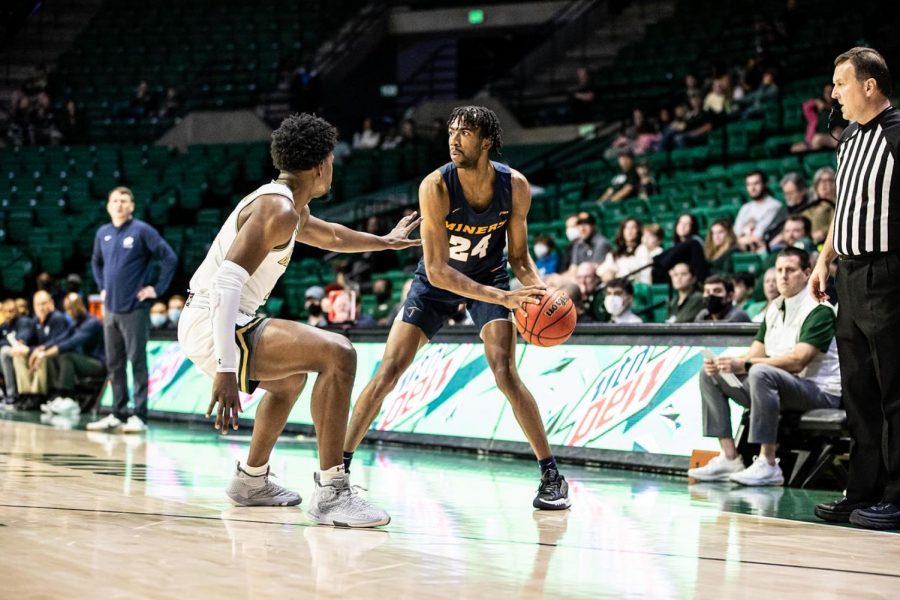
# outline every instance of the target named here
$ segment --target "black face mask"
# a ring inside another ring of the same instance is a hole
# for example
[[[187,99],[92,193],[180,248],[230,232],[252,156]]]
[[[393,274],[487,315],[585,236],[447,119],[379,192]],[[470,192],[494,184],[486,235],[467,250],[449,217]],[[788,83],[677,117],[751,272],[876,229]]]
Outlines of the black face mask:
[[[720,315],[726,312],[731,306],[731,302],[720,296],[711,295],[704,298],[704,305],[710,314],[715,315]]]
[[[378,303],[384,303],[390,299],[390,294],[386,292],[377,292],[376,294],[375,292],[375,297]]]
[[[317,303],[309,304],[308,311],[310,316],[317,317],[321,316],[323,312],[321,305]]]

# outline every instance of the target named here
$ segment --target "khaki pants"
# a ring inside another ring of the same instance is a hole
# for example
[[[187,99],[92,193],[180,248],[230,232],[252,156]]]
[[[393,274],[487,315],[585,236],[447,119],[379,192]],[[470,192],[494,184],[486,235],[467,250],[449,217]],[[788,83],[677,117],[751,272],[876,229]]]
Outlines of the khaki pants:
[[[48,389],[47,366],[46,360],[42,361],[36,370],[32,371],[28,368],[28,356],[14,356],[13,361],[16,378],[16,384],[19,394],[46,394]]]

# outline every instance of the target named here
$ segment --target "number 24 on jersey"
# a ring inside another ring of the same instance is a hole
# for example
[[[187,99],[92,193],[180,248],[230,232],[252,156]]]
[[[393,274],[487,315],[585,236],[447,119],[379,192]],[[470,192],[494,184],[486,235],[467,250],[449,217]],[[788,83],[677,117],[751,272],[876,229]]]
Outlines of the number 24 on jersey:
[[[465,262],[471,257],[478,257],[482,258],[486,257],[490,238],[492,234],[488,234],[479,240],[479,241],[472,249],[472,242],[467,238],[459,236],[450,236],[449,241],[450,246],[449,251],[449,258],[456,261]]]

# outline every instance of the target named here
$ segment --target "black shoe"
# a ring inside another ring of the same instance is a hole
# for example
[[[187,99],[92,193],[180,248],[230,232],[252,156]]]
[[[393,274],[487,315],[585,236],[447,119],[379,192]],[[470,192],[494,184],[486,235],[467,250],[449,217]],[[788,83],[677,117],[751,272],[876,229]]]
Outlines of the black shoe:
[[[570,507],[571,503],[568,497],[568,485],[563,476],[555,469],[549,469],[542,474],[537,496],[536,496],[533,502],[534,508],[545,510],[563,510]]]
[[[887,502],[881,502],[871,507],[854,510],[850,516],[849,522],[857,526],[869,529],[885,530],[900,529],[900,506]]]
[[[855,510],[862,509],[866,509],[873,506],[873,502],[851,502],[845,497],[833,502],[818,504],[814,510],[816,516],[821,519],[829,522],[842,523],[846,523],[850,522],[850,515]]]

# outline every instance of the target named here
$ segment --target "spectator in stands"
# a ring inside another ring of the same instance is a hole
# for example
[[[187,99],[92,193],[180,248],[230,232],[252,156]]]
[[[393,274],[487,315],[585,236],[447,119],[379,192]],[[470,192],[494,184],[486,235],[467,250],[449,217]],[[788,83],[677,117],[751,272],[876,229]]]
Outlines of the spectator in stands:
[[[664,270],[665,274],[665,283],[670,281],[669,271],[678,263],[688,263],[692,272],[697,281],[705,279],[708,274],[709,266],[704,255],[703,239],[699,235],[699,224],[695,216],[686,212],[679,215],[676,221],[673,233],[673,245],[668,249],[654,258],[654,265],[657,271]]]
[[[765,233],[772,224],[783,219],[786,214],[785,208],[779,201],[772,197],[767,187],[765,174],[761,171],[757,170],[748,174],[745,180],[745,185],[750,201],[742,205],[735,220],[734,231],[738,241],[738,247],[742,250],[750,252],[760,252],[766,249]]]
[[[649,164],[645,161],[640,161],[636,167],[636,172],[638,179],[638,197],[645,200],[651,196],[658,195],[660,190],[659,186],[651,172]]]
[[[575,276],[575,282],[579,287],[584,304],[588,307],[592,306],[596,292],[599,288],[601,281],[597,272],[599,265],[595,262],[587,261],[579,264],[576,269]]]
[[[632,308],[634,296],[634,289],[632,283],[626,279],[618,278],[612,280],[607,284],[604,299],[604,307],[606,311],[610,316],[610,323],[621,324],[630,324],[643,323],[642,319],[632,312]]]
[[[166,91],[165,95],[161,101],[159,106],[158,115],[161,118],[169,118],[173,117],[177,114],[181,104],[175,87],[169,86]]]
[[[620,225],[615,240],[615,245],[612,251],[607,254],[598,271],[603,281],[608,282],[614,279],[633,276],[636,280],[647,284],[651,283],[651,273],[649,268],[636,272],[641,268],[651,264],[649,253],[641,244],[643,234],[641,221],[632,217],[625,219]]]
[[[387,319],[392,307],[390,302],[392,294],[393,285],[391,279],[382,279],[374,280],[372,288],[373,294],[376,300],[376,306],[372,316],[376,321],[378,325],[388,325]]]
[[[788,216],[784,224],[781,235],[781,241],[779,245],[772,245],[772,251],[779,250],[785,247],[793,247],[800,248],[811,254],[816,253],[816,247],[810,236],[811,232],[811,223],[809,219],[801,213]],[[774,257],[771,262],[774,267]]]
[[[371,150],[379,147],[381,140],[380,134],[373,129],[373,119],[370,117],[365,117],[362,122],[362,127],[360,131],[354,133],[352,145],[353,150]],[[445,148],[446,151],[446,143]]]
[[[34,145],[36,142],[36,134],[33,119],[33,107],[30,99],[27,95],[22,95],[14,102],[11,118],[9,133],[10,142],[14,145]]]
[[[178,294],[170,296],[167,306],[167,315],[168,323],[167,327],[176,330],[185,304],[185,298]]]
[[[586,306],[580,289],[577,284],[569,282],[561,285],[560,288],[568,295],[576,309],[577,318],[576,323],[579,324],[596,322],[590,307]]]
[[[777,275],[776,270],[773,266],[765,271],[763,281],[763,291],[765,298],[765,303],[751,319],[755,322],[761,322],[768,308],[779,295],[777,284]]]
[[[328,321],[323,309],[322,302],[325,296],[324,289],[320,286],[311,286],[305,290],[305,301],[304,308],[308,315],[306,323],[310,326],[315,327],[327,327]]]
[[[570,274],[574,275],[577,267],[582,263],[589,261],[599,263],[603,261],[610,249],[610,245],[607,239],[596,231],[596,220],[591,213],[584,211],[578,213],[576,222],[579,232],[579,238],[570,245],[570,264],[569,268]]]
[[[33,297],[35,316],[33,333],[30,337],[30,345],[14,345],[12,353],[17,388],[20,395],[45,396],[48,391],[47,366],[43,361],[46,349],[68,336],[70,325],[65,315],[56,309],[51,295],[46,291],[36,291]]]
[[[340,137],[340,132],[336,129],[336,136],[338,136],[338,140],[332,153],[334,157],[334,165],[342,165],[347,158],[352,155],[352,151],[350,145]]]
[[[745,120],[757,118],[764,114],[774,102],[777,102],[779,90],[775,77],[775,73],[771,68],[763,72],[761,83],[757,88],[749,92],[744,96],[739,104],[741,111],[741,118]]]
[[[362,294],[356,292],[355,297],[355,315],[354,326],[361,328],[373,328],[378,326],[378,324],[374,317],[363,310],[362,303]]]
[[[704,255],[710,266],[710,272],[717,275],[728,274],[733,271],[733,255],[737,249],[737,242],[731,221],[727,219],[718,219],[709,226],[704,246]]]
[[[803,215],[808,217],[813,214],[810,208],[811,199],[809,194],[805,177],[801,173],[794,171],[785,174],[780,181],[780,185],[785,200],[788,215]],[[767,231],[768,245],[771,250],[778,250],[784,247],[782,228],[786,222],[782,220],[774,222]],[[774,264],[774,256],[771,263]]]
[[[570,108],[572,116],[572,121],[576,123],[585,123],[593,120],[593,111],[595,99],[595,95],[590,78],[590,73],[586,67],[581,66],[576,69],[576,83],[570,93]]]
[[[11,299],[5,299],[0,307],[0,320],[0,362],[4,383],[4,403],[13,404],[18,399],[18,390],[16,384],[16,378],[13,360],[13,351],[17,348],[26,348],[33,343],[32,338],[35,331],[34,322],[28,315],[20,315],[16,307],[15,301]]]
[[[130,103],[129,108],[129,113],[132,118],[139,119],[154,112],[154,101],[147,80],[141,80],[136,89],[135,94]]]
[[[62,141],[66,144],[84,144],[87,140],[87,123],[84,115],[77,106],[74,100],[70,99],[65,104],[63,112],[57,123],[58,128],[62,136]]]
[[[133,192],[127,187],[116,187],[109,193],[107,207],[112,222],[100,227],[96,233],[92,258],[92,269],[97,286],[104,298],[104,345],[110,373],[114,407],[113,413],[87,426],[91,430],[107,430],[120,428],[123,433],[140,433],[146,429],[148,376],[146,353],[146,346],[149,330],[149,303],[167,290],[177,264],[177,258],[172,248],[152,226],[133,217],[135,202]],[[126,361],[132,362],[135,414],[127,416],[129,396],[126,374]],[[148,284],[151,262],[159,262],[159,272],[152,284]]]
[[[31,368],[39,366],[42,360],[46,362],[50,390],[59,396],[69,396],[74,392],[77,379],[87,377],[100,377],[106,374],[102,324],[95,318],[88,314],[82,297],[75,293],[68,293],[64,300],[66,312],[73,325],[64,336],[32,353]]]
[[[610,159],[616,156],[620,156],[622,152],[629,152],[634,153],[635,145],[640,134],[647,131],[648,125],[642,110],[638,108],[632,109],[632,117],[630,121],[626,121],[621,124],[620,133],[613,141],[609,148],[603,153],[605,158]]]
[[[835,111],[834,119],[830,119],[831,109],[835,101],[832,97],[834,87],[832,83],[826,83],[823,88],[823,96],[805,101],[802,106],[803,117],[806,122],[806,133],[802,142],[797,142],[791,146],[791,153],[801,153],[836,148],[838,143],[835,138],[839,139],[848,122],[842,118],[840,110]]]
[[[818,244],[822,244],[827,236],[827,232],[834,218],[836,197],[835,171],[831,167],[825,166],[816,171],[813,178],[813,197],[810,202],[806,216],[810,217],[812,229],[811,238]]]
[[[673,109],[673,119],[661,131],[660,149],[669,150],[675,145],[675,137],[686,131],[688,108],[686,104],[682,103],[677,103]]]
[[[151,329],[156,330],[162,330],[167,329],[167,305],[161,301],[157,301],[152,304],[149,315]]]
[[[730,112],[731,99],[729,94],[728,85],[728,79],[723,75],[713,80],[712,88],[703,100],[702,107],[703,111],[717,115],[724,115]]]
[[[47,93],[42,91],[35,98],[32,120],[35,126],[36,142],[41,145],[45,145],[58,142],[63,137],[56,127],[55,118],[55,114],[52,109],[50,97]]]
[[[667,271],[662,265],[659,265],[655,259],[663,253],[664,233],[662,226],[656,223],[644,224],[641,244],[647,249],[647,258],[654,262],[651,271],[651,283],[655,284],[660,283],[668,283],[669,279]]]
[[[396,125],[393,119],[387,118],[383,121],[386,126],[384,135],[382,137],[380,148],[383,150],[392,150],[397,148],[402,144],[403,139],[400,133],[397,129]]]
[[[600,203],[607,201],[620,201],[636,196],[639,188],[639,183],[637,173],[634,166],[634,158],[633,153],[629,150],[620,152],[617,159],[620,172],[613,177],[608,187],[598,199]]]
[[[697,314],[703,309],[704,303],[702,294],[696,288],[696,277],[689,264],[685,263],[677,263],[670,270],[670,278],[672,287],[676,293],[669,302],[668,311],[669,316],[667,322],[681,323],[693,321]]]
[[[561,259],[553,238],[547,235],[543,234],[536,237],[533,249],[535,259],[535,263],[539,273],[542,278],[559,272]]]
[[[672,139],[676,147],[681,148],[698,145],[705,143],[708,134],[713,128],[713,120],[710,114],[703,109],[703,97],[700,95],[693,95],[689,97],[689,107],[685,117],[685,127],[683,132],[674,135]]]
[[[37,275],[35,282],[36,282],[36,291],[45,291],[49,293],[54,302],[55,306],[63,306],[64,293],[61,292],[53,276],[46,272],[42,272]]]
[[[14,300],[15,306],[17,311],[20,316],[24,316],[29,317],[31,316],[28,303],[26,299],[19,297]]]
[[[702,87],[698,78],[695,74],[691,73],[685,74],[684,83],[684,93],[683,97],[686,99],[692,96],[702,96]]]
[[[71,273],[66,276],[65,285],[65,294],[73,293],[81,294],[82,278],[76,273]]]
[[[733,302],[735,306],[746,313],[751,318],[766,306],[766,301],[754,302],[752,299],[755,289],[756,278],[752,273],[743,271],[731,274],[730,279],[734,288],[734,293]]]
[[[780,252],[777,261],[777,283],[780,296],[767,310],[761,326],[748,352],[741,357],[705,358],[700,378],[700,391],[703,404],[704,436],[719,438],[721,453],[705,466],[689,470],[688,475],[697,481],[732,481],[746,485],[783,485],[784,477],[775,455],[780,412],[788,410],[803,411],[818,408],[837,408],[840,404],[841,385],[835,336],[835,310],[829,303],[818,304],[806,290],[811,269],[808,255],[800,249],[786,248]],[[735,447],[731,425],[729,398],[750,409],[749,443],[761,445],[759,457],[746,469]],[[730,384],[727,375],[739,377],[740,386]]]
[[[402,121],[400,134],[401,140],[401,145],[413,146],[419,144],[419,138],[417,130],[416,122],[409,118],[407,118]]]
[[[734,304],[734,286],[732,281],[717,275],[711,275],[704,281],[703,292],[703,308],[695,317],[694,322],[750,322],[750,319],[746,313]]]

